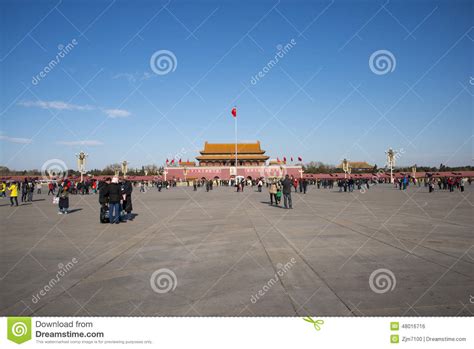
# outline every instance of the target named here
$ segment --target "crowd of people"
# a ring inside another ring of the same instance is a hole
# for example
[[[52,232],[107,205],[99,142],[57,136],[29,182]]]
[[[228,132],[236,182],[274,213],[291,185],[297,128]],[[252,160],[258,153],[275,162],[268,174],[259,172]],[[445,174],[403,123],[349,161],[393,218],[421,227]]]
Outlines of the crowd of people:
[[[466,183],[469,183],[470,186],[472,182],[471,178],[466,179],[461,177],[442,177],[438,178],[431,178],[428,180],[429,192],[434,192],[436,184],[440,190],[449,190],[449,192],[454,192],[455,188],[461,192],[464,192]]]
[[[11,192],[10,193],[10,200],[11,206],[18,206],[18,195],[20,192],[21,196],[20,199],[22,203],[28,202],[32,202],[35,191],[36,188],[37,194],[41,194],[41,190],[42,186],[41,183],[36,184],[36,181],[25,178],[24,181],[18,182],[13,181],[8,183],[2,181],[0,185],[0,197],[6,197],[7,191]]]
[[[47,195],[53,196],[53,203],[58,204],[58,214],[69,214],[69,195],[80,195],[99,194],[99,201],[101,208],[101,220],[116,224],[122,221],[132,220],[132,196],[133,186],[138,187],[141,193],[155,187],[160,192],[164,189],[169,189],[181,185],[192,186],[194,191],[203,188],[207,192],[212,191],[214,187],[219,186],[235,187],[237,192],[243,192],[245,187],[256,187],[258,192],[262,192],[262,188],[266,186],[270,195],[270,205],[280,206],[282,196],[284,200],[284,207],[292,209],[291,191],[306,194],[309,185],[314,185],[319,189],[333,189],[336,184],[340,192],[352,192],[356,189],[361,190],[367,190],[373,185],[380,183],[387,183],[387,178],[355,179],[351,177],[346,179],[313,179],[297,178],[287,175],[283,178],[249,178],[238,177],[225,180],[217,178],[211,179],[204,178],[198,179],[190,179],[183,182],[175,180],[131,181],[124,179],[120,182],[119,177],[107,178],[102,181],[87,178],[84,182],[67,179],[46,181],[35,179],[25,178],[21,181],[0,181],[0,197],[6,197],[9,192],[10,206],[18,206],[19,202],[24,203],[32,202],[35,194],[42,194],[43,185],[48,187]],[[416,178],[409,175],[394,178],[393,186],[401,190],[406,190],[410,185],[427,187],[430,193],[436,189],[452,192],[456,190],[464,192],[466,183],[471,184],[471,178],[455,177],[436,177]]]

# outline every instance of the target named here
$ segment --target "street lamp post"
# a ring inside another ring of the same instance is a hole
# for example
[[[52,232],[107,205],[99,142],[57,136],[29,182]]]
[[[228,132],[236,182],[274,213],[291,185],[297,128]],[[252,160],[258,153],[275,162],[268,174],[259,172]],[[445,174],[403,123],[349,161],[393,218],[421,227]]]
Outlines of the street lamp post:
[[[121,165],[122,171],[124,177],[125,179],[128,171],[128,162],[125,160],[124,160]]]
[[[85,168],[86,166],[86,159],[88,156],[89,155],[82,151],[78,154],[76,154],[78,170],[79,170],[81,178],[81,182],[83,182],[83,176],[86,172]]]
[[[345,174],[345,180],[347,177],[348,172],[349,174],[351,173],[351,169],[350,164],[348,160],[344,158],[342,162],[342,168]]]
[[[390,148],[386,151],[387,159],[387,165],[390,169],[390,182],[392,183],[394,182],[393,175],[393,169],[395,165],[395,156],[396,152],[391,148]]]

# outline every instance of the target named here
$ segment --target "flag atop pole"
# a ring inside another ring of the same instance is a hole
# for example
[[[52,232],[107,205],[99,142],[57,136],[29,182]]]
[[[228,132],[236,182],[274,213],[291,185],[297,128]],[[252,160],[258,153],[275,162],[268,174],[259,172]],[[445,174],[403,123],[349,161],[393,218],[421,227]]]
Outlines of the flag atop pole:
[[[237,147],[237,120],[236,115],[237,117],[237,111],[236,106],[234,106],[231,111],[231,113],[235,121],[234,123],[235,137],[235,168],[237,168],[238,162],[238,157],[237,152],[238,154]],[[237,176],[237,173],[234,174]]]

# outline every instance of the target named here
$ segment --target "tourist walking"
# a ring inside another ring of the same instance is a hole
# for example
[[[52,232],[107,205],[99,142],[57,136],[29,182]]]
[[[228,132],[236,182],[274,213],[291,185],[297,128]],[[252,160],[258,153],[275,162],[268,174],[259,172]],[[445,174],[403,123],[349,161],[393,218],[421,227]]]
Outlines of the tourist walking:
[[[133,220],[132,215],[132,193],[133,189],[131,184],[129,180],[125,180],[122,187],[123,203],[123,209],[126,213],[126,215],[125,219],[128,220]]]
[[[22,183],[21,190],[21,202],[27,202],[28,184],[26,177]]]
[[[2,181],[0,184],[0,197],[6,197],[6,192],[7,188],[6,183]]]
[[[48,185],[48,194],[46,195],[50,195],[50,194],[54,195],[54,186],[52,182],[49,182]]]
[[[68,182],[67,184],[65,180],[62,185],[59,186],[58,191],[57,197],[59,198],[58,204],[58,208],[59,208],[58,214],[68,214],[69,204],[69,187]]]
[[[430,193],[434,191],[434,179],[432,178],[428,180],[430,181],[428,183],[429,189],[429,191]]]
[[[289,176],[290,175],[286,175],[284,180],[282,182],[283,191],[282,189],[284,200],[284,207],[287,209],[292,209],[291,189],[293,185],[293,184]]]
[[[31,202],[33,201],[33,197],[34,193],[35,185],[33,181],[30,181],[28,184],[28,194],[27,192],[28,198],[27,202]]]
[[[270,185],[269,189],[270,199],[270,205],[273,205],[274,200],[275,201],[275,205],[278,206],[278,201],[277,197],[278,187],[276,181],[273,181]]]
[[[258,180],[257,188],[258,186],[258,192],[262,192],[262,190],[263,182],[261,178]]]
[[[122,198],[122,193],[118,177],[113,177],[110,184],[107,185],[106,190],[104,194],[108,197],[109,203],[109,218],[111,224],[119,224],[120,220],[120,205]]]
[[[461,178],[459,183],[459,187],[461,192],[464,192],[466,180],[465,178]]]
[[[454,191],[454,181],[452,177],[451,176],[448,180],[447,184],[448,182],[448,185],[449,191],[452,192]]]
[[[349,192],[353,192],[354,188],[354,179],[352,178],[350,178],[348,182],[348,186]]]
[[[17,200],[18,194],[18,185],[16,182],[12,182],[8,188],[8,191],[10,191],[10,201],[11,205],[9,206],[13,206],[15,202],[16,207],[17,205],[18,207],[18,198]]]
[[[109,218],[108,199],[108,191],[107,193],[108,186],[111,182],[111,178],[107,177],[104,181],[99,182],[97,187],[99,191],[99,204],[101,205],[100,210],[100,222],[103,223],[108,223],[110,222]]]

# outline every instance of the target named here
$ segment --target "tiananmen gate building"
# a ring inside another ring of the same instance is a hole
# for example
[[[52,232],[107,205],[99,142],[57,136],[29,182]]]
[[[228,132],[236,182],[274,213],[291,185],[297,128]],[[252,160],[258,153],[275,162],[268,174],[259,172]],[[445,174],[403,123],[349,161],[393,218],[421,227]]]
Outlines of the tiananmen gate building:
[[[303,173],[302,165],[270,164],[266,164],[269,158],[261,148],[260,141],[253,143],[237,143],[237,166],[235,166],[236,158],[236,147],[235,143],[213,143],[205,142],[204,148],[196,158],[199,163],[197,167],[194,162],[182,162],[177,166],[167,166],[164,170],[164,179],[184,180],[205,178],[210,179],[217,178],[226,180],[237,176],[250,177],[254,179],[262,177],[282,177],[288,174],[297,178],[301,178]]]
[[[201,155],[195,158],[199,161],[199,166],[235,166],[236,153],[235,144],[229,143],[211,143],[205,142],[204,149],[200,153]],[[264,155],[265,151],[261,149],[259,140],[255,143],[237,143],[237,166],[263,166],[269,158],[269,156]]]

